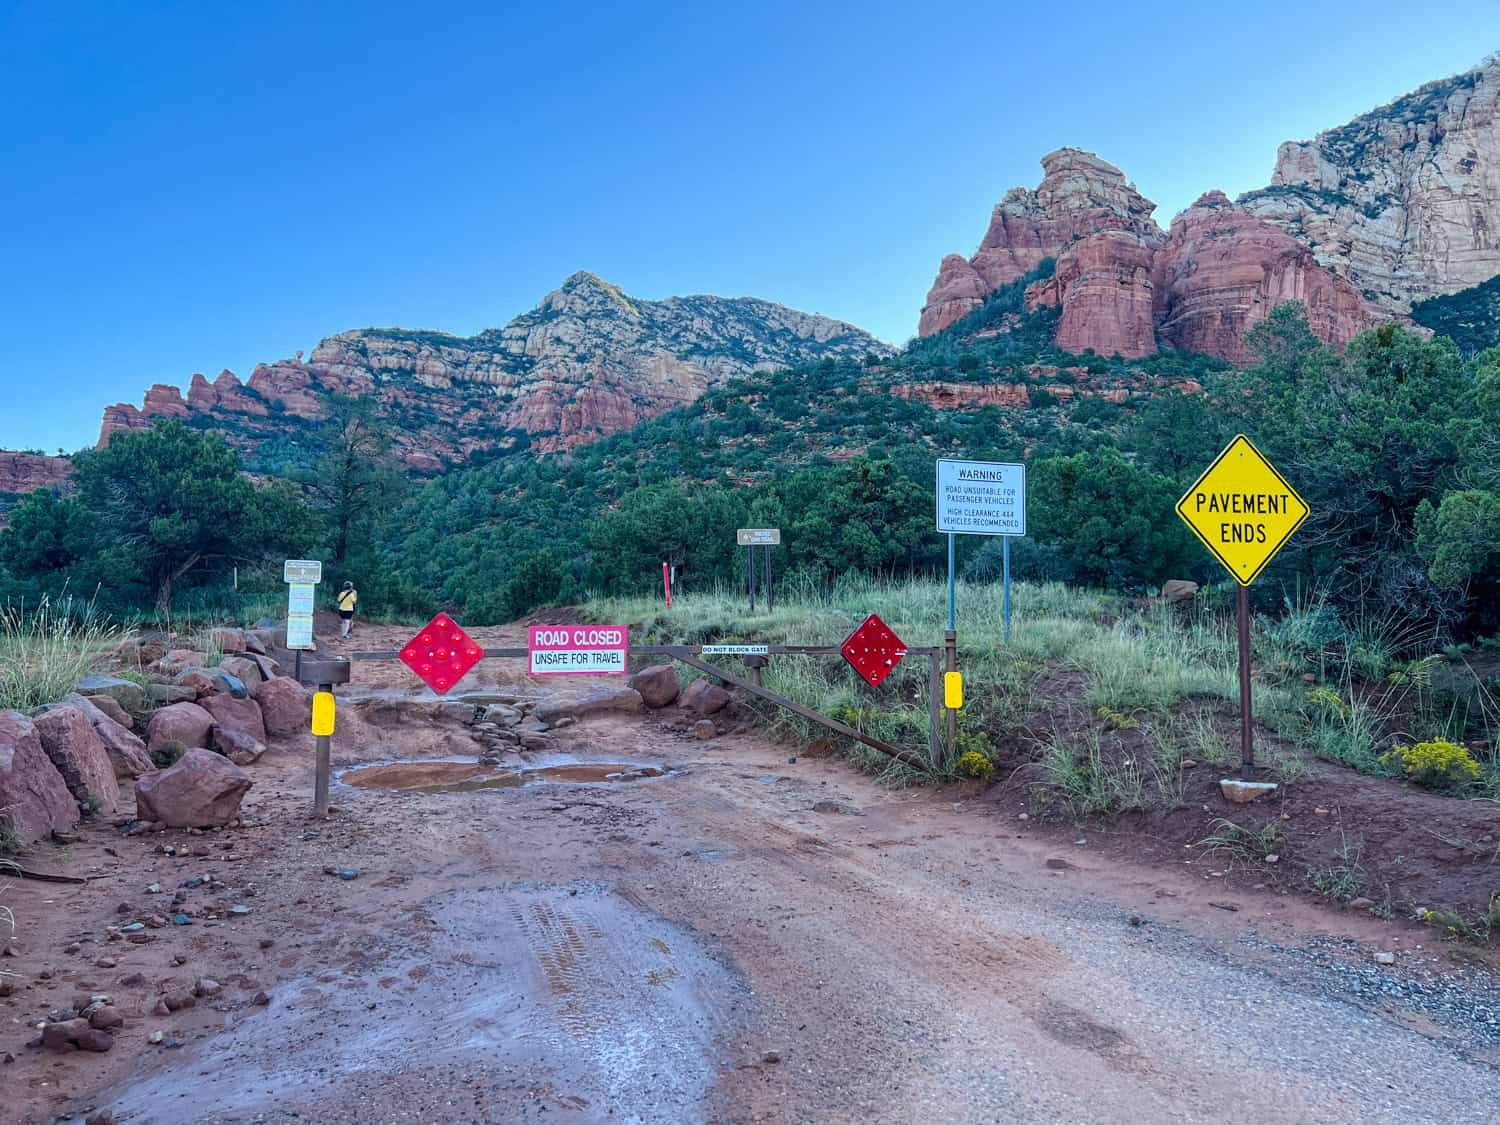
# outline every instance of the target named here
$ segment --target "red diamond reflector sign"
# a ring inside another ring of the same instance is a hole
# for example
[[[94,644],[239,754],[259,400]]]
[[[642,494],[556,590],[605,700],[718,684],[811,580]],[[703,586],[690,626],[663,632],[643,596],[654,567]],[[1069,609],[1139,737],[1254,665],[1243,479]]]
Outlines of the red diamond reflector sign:
[[[849,637],[842,646],[841,653],[866,683],[876,687],[887,678],[907,653],[906,645],[877,615],[871,614]]]
[[[400,659],[437,694],[446,694],[484,655],[482,648],[447,614],[439,614],[400,650]]]

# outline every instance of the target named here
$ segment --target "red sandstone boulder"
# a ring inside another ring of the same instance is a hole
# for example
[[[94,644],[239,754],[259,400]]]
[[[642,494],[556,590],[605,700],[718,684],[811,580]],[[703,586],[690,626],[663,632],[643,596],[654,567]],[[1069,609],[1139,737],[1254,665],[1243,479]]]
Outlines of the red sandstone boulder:
[[[114,702],[107,697],[84,697],[74,693],[64,698],[63,704],[76,707],[86,715],[104,745],[117,779],[129,779],[155,768],[144,743],[127,728],[109,715],[106,704]]]
[[[643,669],[630,678],[629,686],[639,693],[647,707],[655,709],[667,706],[677,699],[681,689],[678,675],[671,664],[656,664]]]
[[[689,684],[680,697],[680,705],[704,716],[710,716],[716,714],[729,704],[731,697],[724,688],[705,679],[698,679]]]
[[[219,628],[211,631],[208,635],[209,644],[217,647],[220,652],[227,654],[240,653],[246,651],[246,636],[242,630],[235,628]]]
[[[117,779],[131,779],[156,768],[143,741],[125,728],[107,718],[94,722],[95,729],[105,747]]]
[[[28,842],[45,837],[55,831],[65,831],[77,826],[80,820],[79,809],[64,780],[43,748],[34,723],[26,716],[14,711],[0,711],[0,814],[20,841]]]
[[[311,712],[311,693],[303,685],[288,677],[278,677],[259,684],[254,691],[254,698],[260,707],[266,733],[273,737],[285,737],[298,735],[309,731]]]
[[[223,659],[218,666],[242,682],[249,691],[253,692],[254,688],[265,679],[260,664],[254,659],[247,656],[231,656]]]
[[[130,714],[118,701],[107,695],[86,697],[94,710],[99,712],[127,730],[134,729],[134,719]],[[88,716],[91,722],[95,721],[95,716],[90,712]]]
[[[120,793],[111,759],[102,740],[82,709],[70,706],[51,708],[36,717],[34,722],[41,745],[76,801],[85,806],[92,806],[100,812],[113,813],[118,806]]]
[[[248,766],[257,761],[266,750],[266,746],[244,730],[235,728],[226,727],[216,723],[211,732],[212,748],[238,766]]]
[[[143,820],[152,820],[175,828],[210,827],[227,825],[237,816],[242,799],[253,783],[251,775],[222,756],[205,749],[196,748],[188,750],[178,762],[169,768],[156,771],[137,780],[135,788],[138,817]]]
[[[201,704],[201,709],[207,712],[218,727],[239,732],[262,744],[266,741],[267,733],[260,705],[252,698],[239,699],[223,694],[216,694],[205,698]]]
[[[173,681],[175,685],[190,688],[194,691],[196,699],[214,694],[217,685],[209,676],[198,670],[190,668],[176,674]]]
[[[147,748],[153,754],[168,742],[176,742],[187,748],[202,748],[207,746],[210,730],[215,720],[212,714],[196,703],[182,702],[161,709],[152,716],[147,726]]]

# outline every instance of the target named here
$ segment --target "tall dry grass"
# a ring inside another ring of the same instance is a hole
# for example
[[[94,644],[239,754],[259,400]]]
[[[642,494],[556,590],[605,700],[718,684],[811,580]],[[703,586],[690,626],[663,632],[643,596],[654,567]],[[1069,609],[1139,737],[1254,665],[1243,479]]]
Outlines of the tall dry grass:
[[[74,690],[102,656],[119,643],[124,635],[124,628],[96,614],[91,603],[65,598],[56,603],[44,598],[33,606],[17,605],[0,607],[0,710],[27,711],[56,701]]]

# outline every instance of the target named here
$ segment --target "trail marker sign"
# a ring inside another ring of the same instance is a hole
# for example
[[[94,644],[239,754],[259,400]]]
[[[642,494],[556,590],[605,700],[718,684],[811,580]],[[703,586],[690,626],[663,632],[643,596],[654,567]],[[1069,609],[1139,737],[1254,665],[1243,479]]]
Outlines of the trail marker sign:
[[[769,528],[753,529],[743,528],[737,530],[737,543],[741,546],[772,545],[779,545],[781,541],[780,528]]]
[[[449,615],[440,613],[400,650],[399,657],[421,679],[438,694],[446,694],[484,655],[483,651]]]
[[[876,614],[871,614],[846,640],[840,652],[867,684],[878,686],[888,677],[907,652],[907,646]]]
[[[1249,587],[1311,512],[1307,504],[1244,434],[1237,435],[1180,500],[1176,508],[1180,517],[1240,585]]]
[[[285,584],[317,584],[321,582],[322,576],[322,562],[317,560],[284,560],[284,567],[283,578]]]

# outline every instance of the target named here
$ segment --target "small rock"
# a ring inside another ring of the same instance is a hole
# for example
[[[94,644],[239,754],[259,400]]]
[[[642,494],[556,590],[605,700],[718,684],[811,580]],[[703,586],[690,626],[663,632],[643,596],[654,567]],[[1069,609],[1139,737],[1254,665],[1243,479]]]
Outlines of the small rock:
[[[1389,966],[1396,964],[1396,956],[1393,952],[1385,951],[1378,951],[1373,955],[1373,959],[1377,964]]]
[[[164,999],[158,999],[149,1012],[152,1016],[163,1017],[168,1016],[172,1010],[166,1003]]]
[[[114,1125],[114,1116],[111,1110],[105,1109],[94,1112],[85,1118],[85,1125]]]
[[[698,720],[694,723],[692,728],[695,735],[702,740],[708,740],[714,738],[718,732],[715,723],[710,719],[705,718]]]
[[[258,991],[252,1000],[252,1004],[258,1006],[266,1006],[270,1004],[272,998],[264,991]]]
[[[81,951],[82,945],[76,941],[67,945],[63,949],[64,955],[76,955]]]
[[[272,948],[275,939],[267,937],[263,937],[259,939],[258,945],[260,949],[264,950]]]
[[[200,998],[205,998],[219,995],[224,990],[221,983],[211,978],[203,977],[196,981],[193,989],[194,995]]]
[[[121,978],[119,982],[121,987],[127,988],[140,987],[144,982],[144,975],[139,972],[133,972]]]
[[[1264,856],[1264,862],[1273,865],[1279,862],[1279,854],[1272,853]]]
[[[762,1057],[763,1062],[769,1064],[779,1064],[782,1060],[782,1056],[779,1052],[772,1050],[764,1053]]]
[[[821,800],[812,805],[812,811],[820,813],[828,813],[858,816],[863,815],[862,811],[855,807],[841,802],[830,800]]]
[[[1183,758],[1180,763],[1181,769],[1190,769],[1195,768],[1200,764],[1197,760],[1190,758]]]
[[[156,1045],[161,1044],[165,1038],[165,1032],[161,1030],[157,1030],[152,1032],[148,1038],[149,1043]]]
[[[102,957],[94,961],[95,967],[103,969],[111,969],[117,966],[117,962],[114,958]]]
[[[1348,906],[1352,909],[1359,909],[1368,910],[1375,905],[1375,901],[1367,897],[1361,896],[1353,899],[1349,901]]]
[[[195,1007],[197,1000],[193,993],[184,990],[180,990],[163,996],[163,1003],[170,1012],[175,1012],[184,1008]]]
[[[98,1009],[90,1014],[89,1021],[91,1027],[101,1030],[111,1030],[124,1025],[124,1019],[118,1009],[106,1006]]]
[[[1314,809],[1314,815],[1325,816],[1329,815],[1329,809],[1319,806]]]
[[[1019,820],[1024,821],[1029,820],[1029,814],[1025,812],[1021,812],[1018,817]]]

